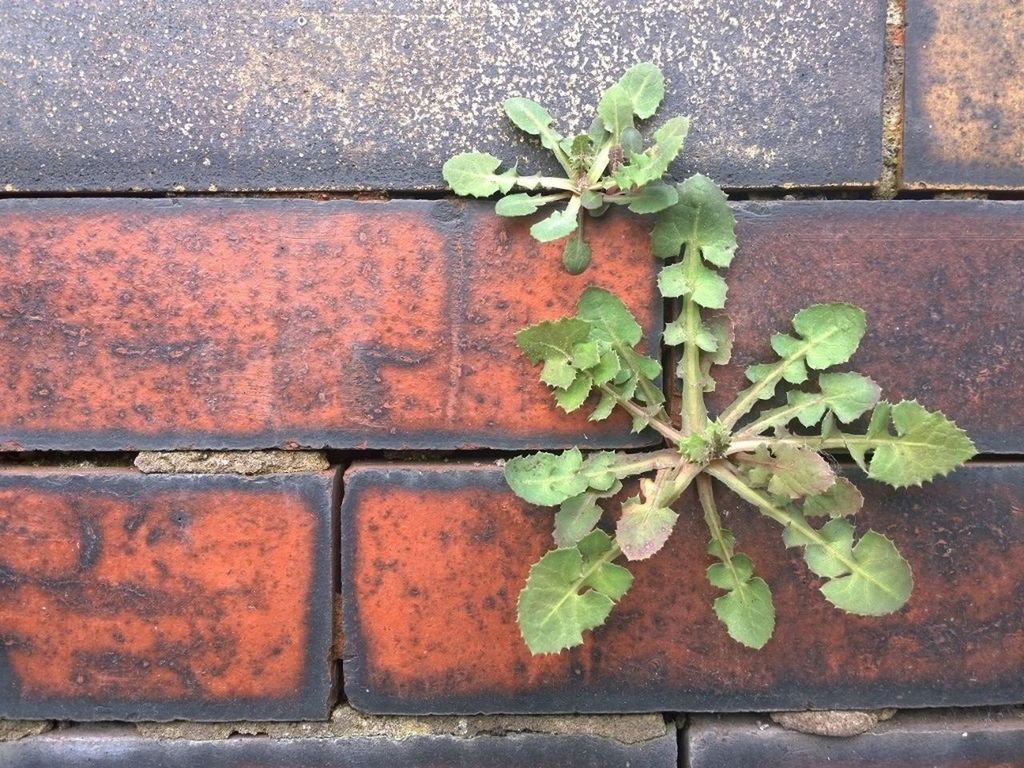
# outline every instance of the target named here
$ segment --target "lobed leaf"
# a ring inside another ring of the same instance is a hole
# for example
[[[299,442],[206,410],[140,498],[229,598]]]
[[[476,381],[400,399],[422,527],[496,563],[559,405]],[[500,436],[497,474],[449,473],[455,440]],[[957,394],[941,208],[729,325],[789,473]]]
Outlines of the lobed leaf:
[[[588,481],[581,471],[583,464],[583,455],[577,447],[558,454],[542,452],[512,458],[504,465],[504,477],[510,489],[519,497],[530,503],[543,506],[555,506],[572,497],[582,493],[588,489]]]
[[[689,295],[695,303],[702,307],[713,309],[724,308],[727,290],[726,281],[716,272],[706,267],[697,259],[691,263],[684,261],[675,263],[663,268],[658,276],[658,286],[661,293],[665,298],[675,298]]]
[[[684,117],[677,117],[668,121],[654,133],[655,143],[645,152],[629,152],[629,164],[621,166],[614,171],[613,178],[620,189],[641,188],[648,184],[658,181],[667,173],[669,166],[681,151],[688,131],[689,121]]]
[[[843,477],[837,477],[835,483],[822,493],[805,497],[802,508],[803,514],[809,516],[826,516],[833,518],[851,516],[855,514],[862,508],[864,500],[862,494],[851,481]]]
[[[507,193],[513,186],[517,177],[514,168],[500,174],[495,173],[502,162],[491,154],[473,152],[456,155],[444,163],[442,170],[443,178],[456,194],[480,197],[488,197],[498,192]]]
[[[771,591],[767,583],[761,577],[754,577],[728,587],[727,593],[717,598],[713,604],[714,612],[725,625],[728,635],[743,645],[753,649],[761,649],[773,635],[775,624],[775,613]]]
[[[854,373],[826,373],[820,375],[818,379],[820,393],[809,393],[798,391],[790,391],[787,395],[788,405],[801,408],[794,416],[804,427],[811,427],[820,422],[828,409],[843,423],[853,422],[877,404],[881,393],[880,387],[868,377]]]
[[[735,235],[735,218],[721,189],[708,177],[698,174],[689,178],[677,187],[680,202],[661,213],[658,223],[652,234],[652,250],[655,256],[664,259],[675,258],[686,243],[694,243],[699,249],[704,259],[718,267],[727,267],[731,262],[737,247]]]
[[[645,119],[651,117],[655,112],[663,99],[665,90],[664,77],[659,68],[652,63],[647,62],[635,65],[627,70],[618,82],[628,98],[633,112],[638,118]]]

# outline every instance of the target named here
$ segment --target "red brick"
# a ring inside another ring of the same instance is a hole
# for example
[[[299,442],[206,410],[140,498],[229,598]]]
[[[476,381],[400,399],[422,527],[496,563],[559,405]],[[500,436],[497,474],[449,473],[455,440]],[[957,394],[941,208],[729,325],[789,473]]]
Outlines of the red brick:
[[[875,483],[861,482],[867,500],[857,522],[860,531],[871,527],[893,538],[914,569],[916,585],[908,606],[895,615],[877,618],[849,616],[831,607],[817,591],[820,581],[811,576],[798,553],[784,549],[778,527],[726,493],[718,496],[729,526],[774,592],[778,620],[774,637],[762,651],[751,651],[730,640],[712,612],[711,603],[720,593],[705,581],[707,535],[692,496],[683,498],[677,529],[662,552],[632,567],[636,581],[604,627],[588,634],[585,646],[560,655],[530,656],[515,626],[515,602],[531,564],[551,545],[551,510],[530,507],[505,488],[500,469],[493,465],[411,465],[357,464],[348,470],[341,515],[346,694],[355,707],[377,712],[709,711],[950,706],[1016,702],[1024,699],[1024,491],[1024,465],[980,464],[920,489],[897,492]]]
[[[637,444],[624,417],[597,425],[556,410],[536,371],[514,347],[513,333],[527,324],[569,313],[587,284],[615,287],[649,328],[661,321],[646,239],[623,218],[594,226],[594,266],[579,278],[563,272],[558,245],[541,246],[529,237],[526,224],[497,218],[489,205],[420,201],[369,202],[250,199],[128,200],[0,200],[0,342],[4,387],[0,403],[0,444],[9,449],[253,448],[257,447],[432,448]]]
[[[726,274],[730,288],[726,310],[734,321],[737,337],[731,365],[714,371],[719,387],[709,400],[713,411],[722,409],[746,383],[742,372],[746,365],[776,358],[769,345],[770,334],[790,328],[790,320],[800,308],[818,302],[847,301],[866,309],[867,334],[848,367],[874,377],[888,399],[916,398],[929,407],[944,411],[971,435],[982,452],[1024,452],[1024,399],[1019,396],[1024,374],[1024,334],[1020,334],[1021,300],[1024,295],[1024,204],[972,201],[840,202],[741,204],[738,210],[739,253]]]
[[[1018,0],[906,0],[906,111],[903,156],[903,183],[908,188],[1024,189],[1024,80],[1021,76],[1021,52],[1024,48],[1024,9]]]
[[[119,768],[129,766],[188,768],[335,768],[339,766],[357,766],[361,768],[458,768],[629,768],[677,768],[677,747],[674,727],[667,729],[664,736],[629,745],[609,738],[578,734],[517,734],[463,738],[452,736],[409,736],[405,738],[242,738],[207,741],[144,739],[116,729],[80,728],[10,743],[0,743],[0,763],[7,768]]]
[[[0,472],[0,717],[95,720],[100,719],[296,719],[325,717],[333,697],[332,630],[335,472],[244,477],[238,476],[143,475],[122,469],[18,470]]]
[[[900,712],[890,721],[879,724],[871,732],[850,738],[832,738],[802,734],[773,725],[766,718],[740,717],[693,717],[684,733],[682,749],[687,756],[686,768],[734,768],[738,766],[757,766],[761,768],[963,768],[1018,768],[1024,764],[1024,718],[1015,711],[969,711],[965,712],[916,713]]]

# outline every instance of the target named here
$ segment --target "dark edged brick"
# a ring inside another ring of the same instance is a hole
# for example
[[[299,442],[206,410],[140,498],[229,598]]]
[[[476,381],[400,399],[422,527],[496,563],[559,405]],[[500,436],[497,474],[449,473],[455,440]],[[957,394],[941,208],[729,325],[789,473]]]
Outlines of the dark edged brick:
[[[1024,8],[1018,0],[906,0],[906,108],[903,157],[903,185],[910,188],[1024,189],[1024,83],[1021,54],[1024,49]]]
[[[0,350],[5,382],[0,404],[0,448],[90,450],[289,447],[376,448],[520,448],[571,445],[643,445],[651,438],[630,434],[627,416],[596,424],[556,409],[549,392],[513,341],[514,332],[529,324],[570,314],[587,285],[615,288],[648,329],[660,325],[661,308],[642,225],[623,216],[592,225],[595,261],[582,277],[564,273],[559,243],[542,246],[528,236],[527,223],[497,218],[489,205],[446,201],[324,202],[291,199],[83,200],[0,200]],[[649,333],[651,353],[658,341]]]
[[[13,191],[97,190],[442,189],[441,165],[452,153],[472,149],[489,151],[536,171],[546,153],[509,126],[500,109],[506,97],[533,97],[549,107],[566,135],[587,128],[600,92],[636,61],[653,60],[664,68],[670,85],[661,115],[689,114],[695,129],[678,173],[701,169],[728,186],[871,184],[879,177],[885,0],[844,0],[798,4],[781,0],[734,0],[726,6],[671,0],[611,0],[518,7],[489,0],[303,2],[297,5],[261,0],[230,7],[208,0],[163,7],[115,6],[101,0],[6,0],[0,40],[0,187]]]
[[[478,768],[677,768],[677,749],[675,728],[668,728],[663,736],[634,745],[596,736],[584,735],[516,734],[462,738],[451,736],[409,736],[405,738],[308,738],[276,739],[261,737],[209,741],[144,739],[122,730],[77,729],[0,745],[0,763],[9,768],[111,768],[126,766],[141,768],[291,768],[334,768],[341,765],[363,768],[443,768],[463,766]]]
[[[1024,718],[1019,711],[967,711],[956,712],[899,712],[891,721],[880,723],[870,732],[849,738],[836,738],[808,735],[784,729],[763,719],[746,716],[697,716],[690,719],[682,740],[685,768],[734,768],[738,766],[757,766],[761,768],[965,768],[1020,768],[1024,763]]]
[[[0,717],[83,720],[136,720],[313,719],[326,717],[334,697],[334,666],[331,655],[337,471],[244,478],[237,475],[142,475],[125,469],[18,469],[0,473]]]
[[[969,433],[982,452],[1017,453],[1024,451],[1024,400],[1019,395],[1024,375],[1024,336],[1019,332],[1024,291],[1024,205],[1015,202],[953,201],[845,202],[741,204],[737,209],[739,250],[731,267],[724,272],[730,287],[726,311],[734,321],[737,337],[730,365],[713,370],[718,389],[708,398],[712,411],[721,411],[747,383],[742,372],[748,364],[777,359],[769,344],[771,333],[790,330],[793,314],[812,303],[846,301],[865,308],[868,333],[847,367],[875,378],[890,401],[914,397],[929,408],[942,410]]]
[[[347,472],[341,516],[345,638],[345,692],[353,707],[383,713],[615,711],[740,711],[941,706],[1011,703],[1024,697],[1024,465],[979,464],[922,488],[899,492],[863,480],[866,506],[858,516],[858,530],[873,528],[892,538],[914,568],[916,588],[907,607],[895,615],[877,618],[850,616],[832,608],[816,590],[821,581],[811,576],[798,553],[784,548],[779,527],[723,491],[718,499],[729,526],[773,590],[778,618],[775,636],[762,651],[751,651],[730,640],[710,608],[719,593],[705,581],[707,535],[691,493],[681,501],[678,526],[662,553],[632,566],[636,581],[603,628],[587,634],[585,646],[559,655],[530,657],[515,624],[516,600],[531,564],[550,546],[552,510],[528,506],[507,490],[498,466],[354,464]]]

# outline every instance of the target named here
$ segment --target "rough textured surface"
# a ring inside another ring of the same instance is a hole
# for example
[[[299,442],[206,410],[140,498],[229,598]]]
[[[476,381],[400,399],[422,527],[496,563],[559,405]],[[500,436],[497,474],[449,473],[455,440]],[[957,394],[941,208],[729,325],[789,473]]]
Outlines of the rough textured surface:
[[[526,223],[497,218],[488,204],[415,201],[372,202],[247,199],[129,200],[0,200],[0,359],[5,360],[0,416],[0,449],[114,450],[204,448],[437,448],[644,444],[650,438],[629,434],[629,418],[589,423],[583,410],[567,419],[513,341],[514,332],[531,323],[569,314],[587,285],[621,286],[621,296],[648,328],[660,323],[661,308],[642,224],[619,216],[595,225],[594,264],[582,277],[569,276],[561,267],[561,244],[542,246],[529,237]]]
[[[916,588],[907,607],[891,617],[869,618],[841,614],[815,592],[821,581],[811,576],[798,553],[784,549],[778,527],[726,493],[719,494],[720,505],[743,550],[753,555],[757,572],[773,587],[778,618],[775,636],[762,651],[747,650],[729,639],[710,607],[718,592],[705,581],[707,532],[693,511],[696,499],[683,497],[676,531],[660,554],[632,566],[636,582],[602,629],[588,634],[585,646],[560,655],[530,656],[514,623],[516,598],[531,565],[551,543],[551,511],[522,503],[506,488],[498,466],[356,464],[347,471],[341,516],[345,633],[344,675],[347,699],[361,710],[383,712],[736,711],[935,706],[1014,702],[1024,697],[1024,605],[1019,585],[1024,578],[1024,466],[983,464],[922,488],[898,493],[863,480],[866,503],[858,518],[858,529],[874,528],[893,539],[914,568]]]
[[[333,530],[336,472],[251,477],[236,476],[147,476],[124,470],[26,470],[0,472],[0,716],[84,720],[129,719],[297,719],[326,717],[332,702],[333,666],[331,662]]]
[[[396,740],[419,736],[450,736],[468,739],[484,736],[506,736],[514,734],[589,735],[626,744],[637,744],[662,738],[666,732],[666,723],[660,715],[504,715],[463,717],[449,716],[427,717],[379,716],[363,714],[346,705],[335,708],[329,721],[292,723],[192,723],[184,722],[162,723],[139,723],[135,726],[139,734],[147,738],[166,739],[186,739],[197,741],[224,739],[233,735],[266,736],[277,739],[379,737]]]
[[[851,737],[869,731],[880,722],[891,719],[897,713],[894,708],[872,711],[850,711],[836,710],[770,713],[771,720],[785,728],[806,734],[833,737]]]
[[[53,728],[53,723],[49,721],[30,721],[8,720],[0,720],[0,742],[15,741],[20,739],[45,733]]]
[[[1024,449],[1024,400],[1019,394],[1024,375],[1024,335],[1020,334],[1021,298],[1024,294],[1024,204],[966,201],[836,202],[742,204],[738,209],[740,249],[727,274],[730,289],[726,308],[738,333],[730,366],[714,369],[718,387],[709,400],[713,412],[720,411],[747,382],[742,374],[747,365],[776,358],[769,345],[771,333],[787,330],[796,311],[815,302],[848,301],[867,312],[867,334],[848,367],[875,378],[887,399],[915,398],[928,407],[942,410],[968,431],[982,452],[1021,453]]]
[[[652,59],[665,69],[671,89],[663,115],[688,114],[695,120],[690,148],[678,170],[701,169],[729,186],[870,183],[878,178],[884,0],[830,0],[814,3],[761,0],[703,3],[692,0],[598,0],[586,4],[465,0],[345,0],[264,0],[226,7],[211,0],[140,6],[103,0],[7,0],[0,38],[0,189],[21,190],[439,189],[441,163],[454,152],[476,148],[537,167],[543,152],[509,128],[500,110],[503,99],[518,94],[546,103],[568,132],[586,129],[599,93],[634,62]]]
[[[221,474],[230,473],[248,475],[322,471],[329,468],[329,463],[324,453],[307,451],[253,451],[249,452],[205,451],[153,452],[145,451],[139,453],[133,462],[135,467],[144,473],[183,474]]]
[[[1017,0],[907,0],[906,65],[906,121],[904,163],[904,185],[913,188],[1024,188],[1024,78],[1020,77],[1024,62],[1024,6]]]
[[[731,717],[698,716],[691,719],[683,737],[682,748],[687,756],[685,768],[735,768],[739,766],[757,766],[761,768],[958,768],[1018,768],[1024,753],[1024,720],[1019,711],[968,711],[957,712],[900,712],[889,722],[881,723],[869,732],[849,739],[833,739],[786,730],[761,719],[747,716]]]
[[[638,744],[626,744],[596,735],[574,734],[515,734],[466,738],[455,736],[419,735],[396,739],[383,737],[319,738],[239,738],[215,741],[144,739],[122,729],[80,728],[13,743],[0,743],[0,763],[7,768],[120,768],[125,765],[140,768],[291,768],[336,768],[343,765],[364,768],[455,768],[468,765],[477,768],[677,768],[676,730],[662,726],[661,736]]]

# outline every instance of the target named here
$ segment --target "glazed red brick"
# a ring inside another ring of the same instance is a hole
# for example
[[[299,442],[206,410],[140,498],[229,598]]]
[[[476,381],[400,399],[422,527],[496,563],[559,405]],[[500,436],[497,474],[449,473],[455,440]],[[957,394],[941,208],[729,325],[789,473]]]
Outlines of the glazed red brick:
[[[245,477],[237,476],[143,475],[123,469],[17,470],[0,473],[0,717],[86,720],[134,719],[301,719],[326,717],[333,698],[332,628],[334,472]]]
[[[355,707],[377,712],[718,711],[945,706],[1016,702],[1024,698],[1024,509],[1024,465],[980,464],[920,489],[897,492],[864,480],[866,504],[857,521],[860,531],[871,527],[893,538],[914,569],[916,586],[908,606],[895,615],[878,618],[853,617],[832,608],[816,590],[821,582],[810,575],[798,552],[785,550],[777,526],[725,492],[718,497],[729,527],[773,590],[778,618],[775,636],[761,652],[745,649],[729,639],[710,607],[719,593],[705,581],[707,535],[692,496],[684,497],[675,534],[659,555],[633,566],[636,582],[604,627],[588,634],[585,646],[559,655],[530,656],[515,625],[516,600],[530,565],[550,546],[552,510],[532,507],[512,496],[496,465],[416,465],[356,464],[348,470],[341,516],[345,635],[345,692]]]
[[[640,225],[623,218],[594,225],[594,262],[584,276],[572,277],[561,268],[559,245],[541,246],[529,237],[526,224],[496,217],[490,205],[421,201],[367,202],[251,199],[121,200],[0,200],[0,354],[4,371],[0,413],[0,446],[9,449],[80,449],[314,447],[356,448],[427,447],[435,448],[637,444],[624,417],[597,425],[557,411],[537,372],[514,347],[513,332],[528,324],[569,314],[586,285],[615,287],[648,328],[660,323],[660,304],[653,285],[654,268]]]
[[[463,738],[447,735],[394,738],[242,738],[205,741],[178,739],[161,740],[141,738],[121,729],[99,729],[94,727],[47,734],[16,742],[0,743],[0,763],[7,768],[120,768],[127,766],[166,768],[336,768],[343,765],[364,768],[462,768],[630,768],[677,768],[676,730],[670,726],[662,736],[629,745],[609,738],[580,734],[516,734]]]
[[[742,373],[746,365],[776,358],[768,343],[772,332],[788,330],[794,313],[813,302],[846,301],[866,309],[867,332],[849,367],[875,378],[887,399],[916,398],[930,408],[941,409],[969,433],[982,452],[1024,452],[1024,399],[1019,396],[1024,374],[1024,334],[1020,334],[1021,300],[1024,295],[1024,204],[975,201],[828,202],[743,204],[737,208],[739,252],[726,274],[730,287],[726,310],[733,319],[737,336],[731,365],[714,369],[718,388],[709,399],[714,412],[722,409],[747,383]]]
[[[687,757],[686,768],[734,768],[738,766],[757,766],[761,768],[964,768],[1018,768],[1024,755],[1024,719],[1019,711],[973,711],[962,712],[900,712],[890,721],[880,723],[868,733],[849,738],[826,738],[786,730],[763,718],[744,716],[698,716],[690,719],[682,740],[683,750]]]

